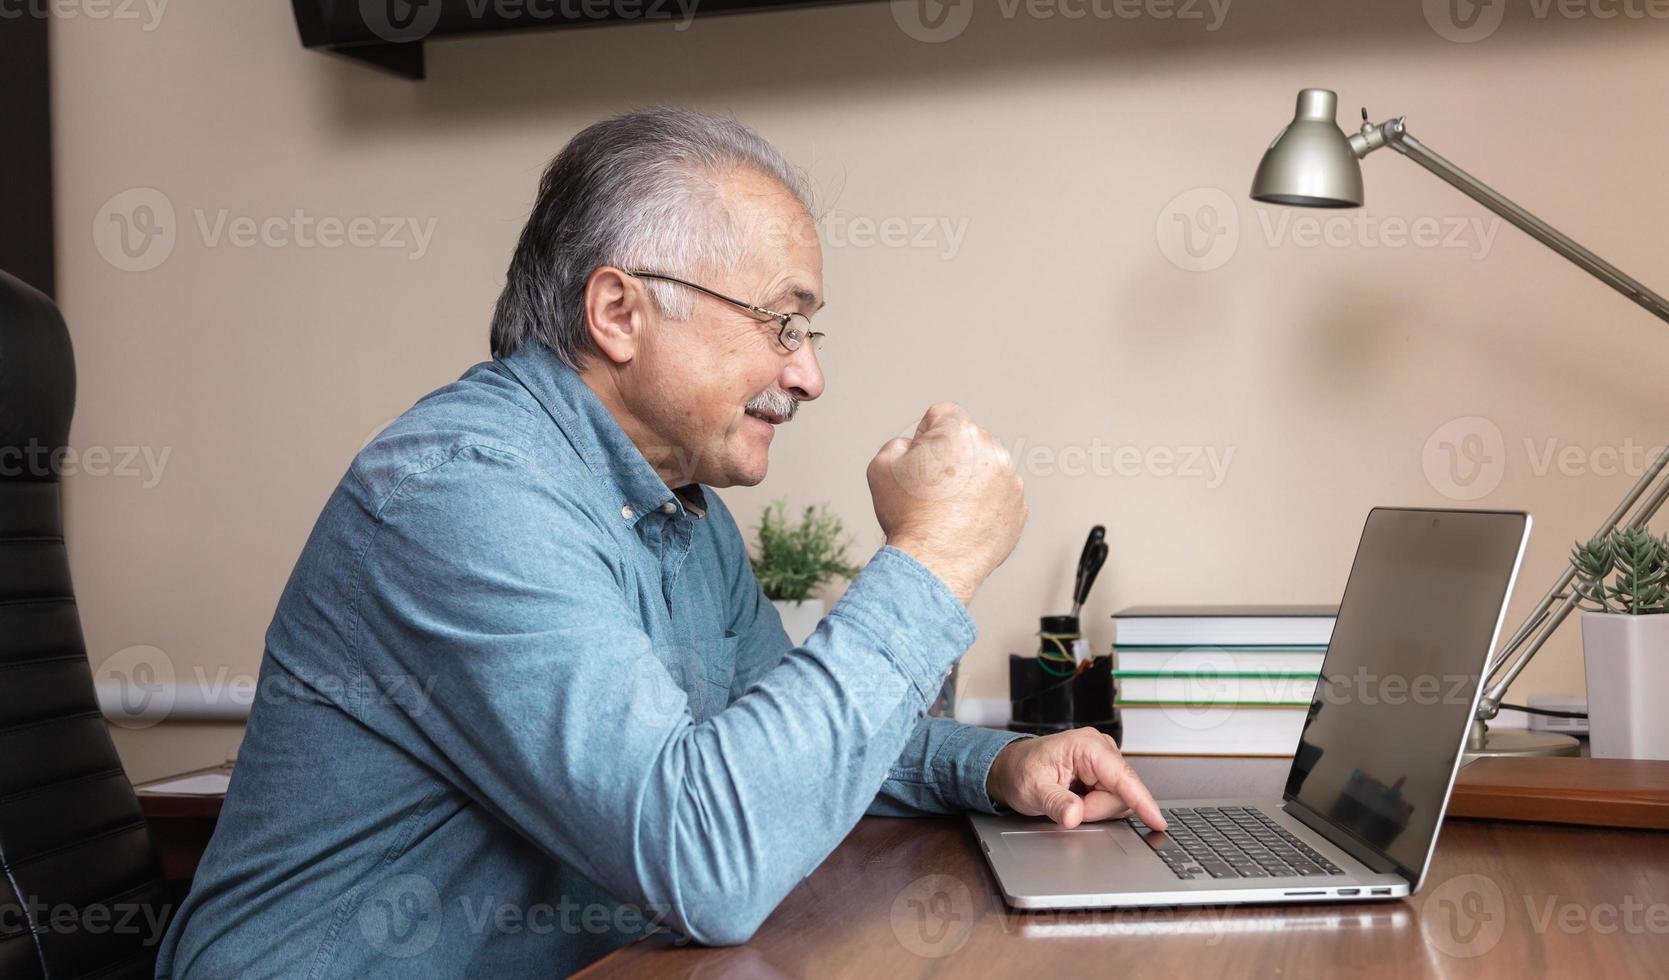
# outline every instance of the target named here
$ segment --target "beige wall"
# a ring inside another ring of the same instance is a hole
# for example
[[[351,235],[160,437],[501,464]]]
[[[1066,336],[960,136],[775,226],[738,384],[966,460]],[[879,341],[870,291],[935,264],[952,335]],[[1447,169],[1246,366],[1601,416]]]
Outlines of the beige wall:
[[[1442,441],[1495,432],[1475,504],[1532,509],[1538,522],[1515,620],[1632,479],[1604,474],[1607,447],[1650,446],[1669,436],[1662,325],[1389,151],[1366,161],[1369,207],[1358,216],[1263,209],[1244,198],[1253,168],[1304,84],[1340,89],[1347,124],[1365,102],[1377,118],[1405,112],[1416,135],[1647,281],[1669,289],[1664,247],[1669,30],[1662,20],[1537,17],[1529,0],[1510,0],[1506,24],[1477,44],[1443,40],[1415,4],[1233,3],[1218,31],[1197,20],[1040,17],[982,2],[960,37],[932,45],[909,37],[886,4],[650,25],[431,44],[428,81],[408,83],[299,46],[285,2],[173,0],[156,23],[65,18],[53,34],[60,290],[81,366],[76,447],[148,447],[163,467],[71,476],[67,485],[72,557],[93,664],[138,644],[162,649],[182,679],[253,674],[275,599],[325,496],[370,432],[484,355],[487,317],[543,162],[583,124],[634,105],[673,101],[739,115],[806,167],[839,220],[828,225],[827,395],[779,438],[766,485],[725,495],[747,526],[771,497],[831,502],[867,552],[879,544],[862,474],[872,452],[938,398],[956,399],[1022,452],[1033,516],[1021,545],[973,604],[981,636],[965,662],[965,695],[1005,697],[1004,653],[1032,649],[1038,614],[1063,610],[1078,548],[1090,523],[1105,522],[1113,554],[1087,615],[1097,649],[1111,641],[1108,613],[1128,602],[1336,601],[1364,513],[1373,503],[1450,504]],[[434,224],[425,255],[398,248],[242,247],[205,238],[226,217],[392,217]],[[155,188],[175,211],[178,241],[155,269],[123,272],[99,251],[107,200],[131,188]],[[221,760],[237,728],[166,725],[117,737],[133,776],[142,779]],[[1581,691],[1580,643],[1568,628],[1514,693]],[[1223,480],[1173,473],[1160,454],[1132,471],[1115,447],[1231,454]],[[1459,247],[1388,246],[1396,221],[1463,222]],[[1239,230],[1196,257],[1184,250],[1179,220]],[[906,224],[906,241],[876,244],[849,216]],[[916,248],[919,221],[938,229]]]

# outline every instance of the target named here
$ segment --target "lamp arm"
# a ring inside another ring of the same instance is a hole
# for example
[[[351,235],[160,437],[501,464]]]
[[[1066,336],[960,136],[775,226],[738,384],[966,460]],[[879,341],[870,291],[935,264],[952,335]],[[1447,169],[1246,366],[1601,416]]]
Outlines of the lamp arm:
[[[1487,720],[1496,716],[1509,688],[1530,661],[1576,607],[1581,597],[1575,592],[1561,594],[1575,577],[1574,568],[1567,568],[1485,673],[1490,685],[1480,700],[1478,716]],[[1607,520],[1595,537],[1608,533],[1669,462],[1668,447],[1656,459],[1630,493]],[[1669,497],[1669,479],[1661,483],[1628,523],[1628,527],[1644,527]],[[1509,668],[1508,663],[1522,644],[1522,650]]]
[[[1364,121],[1360,133],[1349,138],[1351,150],[1360,158],[1383,146],[1390,146],[1664,321],[1669,323],[1669,301],[1436,153],[1408,133],[1402,117],[1376,125]],[[1574,579],[1575,570],[1567,567],[1486,670],[1484,680],[1490,685],[1479,701],[1478,718],[1485,720],[1495,718],[1511,684],[1577,605],[1578,595],[1564,592]],[[1669,465],[1669,448],[1665,448],[1593,536],[1602,537],[1614,529]],[[1644,527],[1669,497],[1669,479],[1656,488],[1629,521],[1629,527]]]
[[[1380,145],[1388,145],[1464,193],[1663,320],[1669,323],[1669,301],[1431,150],[1409,133],[1401,117],[1376,126],[1365,124],[1361,135],[1350,138],[1352,146],[1360,157]]]

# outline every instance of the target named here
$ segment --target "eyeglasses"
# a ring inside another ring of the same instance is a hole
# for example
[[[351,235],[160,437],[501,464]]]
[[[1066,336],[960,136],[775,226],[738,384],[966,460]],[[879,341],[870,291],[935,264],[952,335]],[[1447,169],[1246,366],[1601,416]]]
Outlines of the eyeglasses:
[[[825,334],[810,330],[810,319],[802,313],[781,313],[739,300],[701,285],[672,276],[642,271],[627,271],[634,277],[667,281],[693,289],[735,306],[749,313],[766,318],[778,324],[778,342],[789,353],[797,352],[808,339],[814,351],[820,351]]]

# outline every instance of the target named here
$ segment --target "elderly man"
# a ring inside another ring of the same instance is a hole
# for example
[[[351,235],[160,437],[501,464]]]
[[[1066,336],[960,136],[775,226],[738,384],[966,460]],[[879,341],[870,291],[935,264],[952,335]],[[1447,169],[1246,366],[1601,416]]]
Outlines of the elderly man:
[[[259,691],[220,824],[160,955],[159,975],[181,977],[511,976],[567,973],[647,929],[668,928],[700,943],[742,943],[865,813],[899,815],[1007,808],[1073,825],[1135,810],[1157,827],[1162,819],[1110,740],[1091,729],[1031,740],[924,716],[946,673],[975,636],[965,604],[1016,543],[1026,510],[1009,454],[953,404],[929,407],[912,437],[890,440],[868,465],[875,512],[887,540],[811,638],[794,648],[752,574],[736,524],[712,488],[760,483],[777,430],[824,390],[814,318],[823,301],[820,247],[797,175],[769,145],[734,121],[664,108],[619,117],[582,131],[550,165],[512,261],[491,329],[494,359],[420,401],[361,452],[328,501],[288,584],[267,637]]]

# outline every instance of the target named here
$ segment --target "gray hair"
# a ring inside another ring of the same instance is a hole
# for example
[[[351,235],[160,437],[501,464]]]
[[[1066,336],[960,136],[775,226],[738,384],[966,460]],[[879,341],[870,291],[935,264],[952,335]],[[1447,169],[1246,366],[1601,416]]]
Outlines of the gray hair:
[[[782,183],[810,213],[809,191],[799,173],[766,140],[735,120],[681,108],[659,107],[626,114],[592,125],[574,137],[545,169],[536,202],[513,255],[491,325],[492,353],[506,357],[531,339],[544,344],[569,366],[579,371],[598,351],[587,330],[583,302],[586,280],[596,268],[606,265],[692,277],[727,273],[743,258],[749,238],[722,205],[715,177],[748,166]],[[645,281],[659,312],[673,320],[687,319],[694,301],[691,291],[669,282]]]

